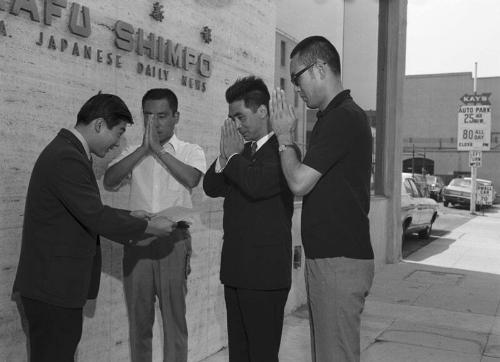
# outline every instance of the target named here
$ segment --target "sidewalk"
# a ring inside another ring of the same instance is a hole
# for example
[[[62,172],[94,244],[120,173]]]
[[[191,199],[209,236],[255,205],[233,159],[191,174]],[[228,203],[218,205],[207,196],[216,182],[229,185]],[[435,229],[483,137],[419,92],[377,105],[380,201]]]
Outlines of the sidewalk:
[[[482,216],[478,216],[412,254],[399,264],[385,266],[377,272],[362,318],[361,343],[363,362],[500,362],[500,208],[494,208]],[[280,362],[311,362],[310,351],[309,328],[306,309],[302,308],[285,319],[280,357]],[[228,362],[226,349],[208,358],[204,362]]]

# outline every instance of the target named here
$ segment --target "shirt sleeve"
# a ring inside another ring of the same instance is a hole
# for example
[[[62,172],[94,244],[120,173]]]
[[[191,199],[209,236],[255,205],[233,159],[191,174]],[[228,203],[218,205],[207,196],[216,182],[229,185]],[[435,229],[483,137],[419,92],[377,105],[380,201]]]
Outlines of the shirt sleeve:
[[[205,174],[207,169],[206,162],[205,154],[202,148],[199,146],[195,144],[191,144],[190,150],[186,159],[185,163],[195,168],[204,174]]]
[[[129,155],[136,149],[140,146],[136,145],[134,146],[129,146],[125,147],[119,155],[109,163],[107,167],[108,169]],[[119,184],[113,187],[110,187],[106,189],[109,191],[117,191],[123,186],[129,183],[131,179],[131,173],[128,174],[128,175],[123,178]]]
[[[220,155],[216,160],[215,171],[216,173],[220,173],[223,172],[224,168],[221,166],[220,161]],[[226,162],[226,166],[230,161],[233,156],[237,155],[237,153],[233,153],[227,160]]]
[[[108,168],[112,166],[120,161],[130,154],[139,147],[139,145],[135,145],[131,146],[129,145],[124,148],[119,155],[115,158],[108,164]]]
[[[311,139],[309,148],[306,153],[303,163],[323,174],[345,157],[348,153],[350,148],[355,140],[352,139],[353,127],[357,127],[355,122],[349,122],[349,115],[347,111],[339,109],[326,118],[317,123],[318,130]]]

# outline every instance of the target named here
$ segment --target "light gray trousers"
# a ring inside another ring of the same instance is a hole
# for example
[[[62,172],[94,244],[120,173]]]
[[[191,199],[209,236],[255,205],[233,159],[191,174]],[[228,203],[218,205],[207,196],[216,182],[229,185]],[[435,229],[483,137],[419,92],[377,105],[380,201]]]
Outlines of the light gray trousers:
[[[155,301],[157,297],[160,306],[164,336],[163,345],[164,361],[173,362],[187,362],[188,340],[188,332],[186,320],[186,306],[185,299],[187,291],[187,275],[189,271],[189,258],[191,254],[191,240],[189,234],[185,231],[178,230],[173,232],[169,237],[157,239],[152,243],[143,240],[137,246],[129,246],[124,249],[123,269],[124,273],[124,288],[129,320],[129,331],[132,362],[143,362],[152,361],[152,333],[155,316]]]
[[[358,362],[360,358],[360,330],[361,314],[374,277],[374,260],[351,259],[343,257],[338,258],[306,259],[305,278],[308,300],[310,327],[312,362]]]

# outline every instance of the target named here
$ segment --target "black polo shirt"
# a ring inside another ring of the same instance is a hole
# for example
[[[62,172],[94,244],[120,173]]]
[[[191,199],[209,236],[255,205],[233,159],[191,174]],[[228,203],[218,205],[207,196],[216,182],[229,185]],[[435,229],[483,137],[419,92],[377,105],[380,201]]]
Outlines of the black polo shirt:
[[[306,165],[313,168],[322,174],[312,191],[303,198],[302,221],[302,239],[306,257],[314,259],[318,258],[345,257],[359,259],[373,259],[373,251],[371,247],[368,216],[370,200],[370,187],[372,152],[372,134],[365,112],[353,101],[349,90],[344,90],[334,97],[325,110],[317,113],[317,121],[312,131],[309,146],[303,162]]]

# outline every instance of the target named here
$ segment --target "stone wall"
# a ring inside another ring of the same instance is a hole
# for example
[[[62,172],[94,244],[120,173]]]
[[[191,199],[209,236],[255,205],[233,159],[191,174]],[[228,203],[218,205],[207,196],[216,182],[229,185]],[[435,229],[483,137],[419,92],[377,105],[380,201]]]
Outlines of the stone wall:
[[[77,113],[83,102],[100,90],[119,95],[129,106],[136,122],[126,133],[123,144],[140,141],[142,130],[141,124],[140,99],[147,89],[155,87],[169,87],[177,93],[180,101],[180,120],[177,132],[180,138],[199,144],[205,149],[208,164],[213,161],[218,151],[219,126],[227,114],[224,91],[237,77],[251,73],[262,76],[269,85],[273,85],[276,12],[274,1],[193,0],[164,2],[164,20],[159,22],[150,17],[153,2],[126,0],[77,0],[79,5],[89,7],[91,33],[87,38],[74,34],[76,26],[82,25],[82,16],[80,12],[72,32],[69,27],[71,10],[75,3],[70,0],[65,8],[60,8],[60,16],[45,17],[43,0],[2,0],[0,7],[0,187],[0,361],[26,361],[26,341],[16,305],[10,295],[18,260],[26,192],[32,167],[39,153],[61,128],[74,126]],[[218,274],[220,261],[222,205],[221,200],[209,200],[198,187],[194,193],[195,205],[202,211],[192,230],[194,252],[188,293],[189,361],[197,361],[226,345],[225,309]],[[103,271],[99,298],[85,307],[84,333],[78,351],[78,361],[128,361],[128,325],[122,289],[121,261],[122,249],[120,245],[103,240]],[[135,32],[140,28],[144,30],[145,38],[151,33],[208,55],[211,59],[211,77],[200,76],[194,67],[188,70],[117,48],[114,29],[118,20],[129,23]],[[121,207],[126,206],[126,190],[111,194],[102,190],[104,202]],[[161,331],[157,322],[154,333],[154,360],[162,360]],[[100,184],[107,164],[119,151],[93,163]],[[304,291],[292,289],[288,310],[304,302]],[[211,43],[204,43],[199,33],[205,25],[212,29]],[[301,243],[295,226],[294,243]],[[300,280],[302,273],[294,270],[294,278]],[[85,56],[85,46],[90,47],[90,55]],[[186,77],[186,85],[182,85],[182,76]]]

